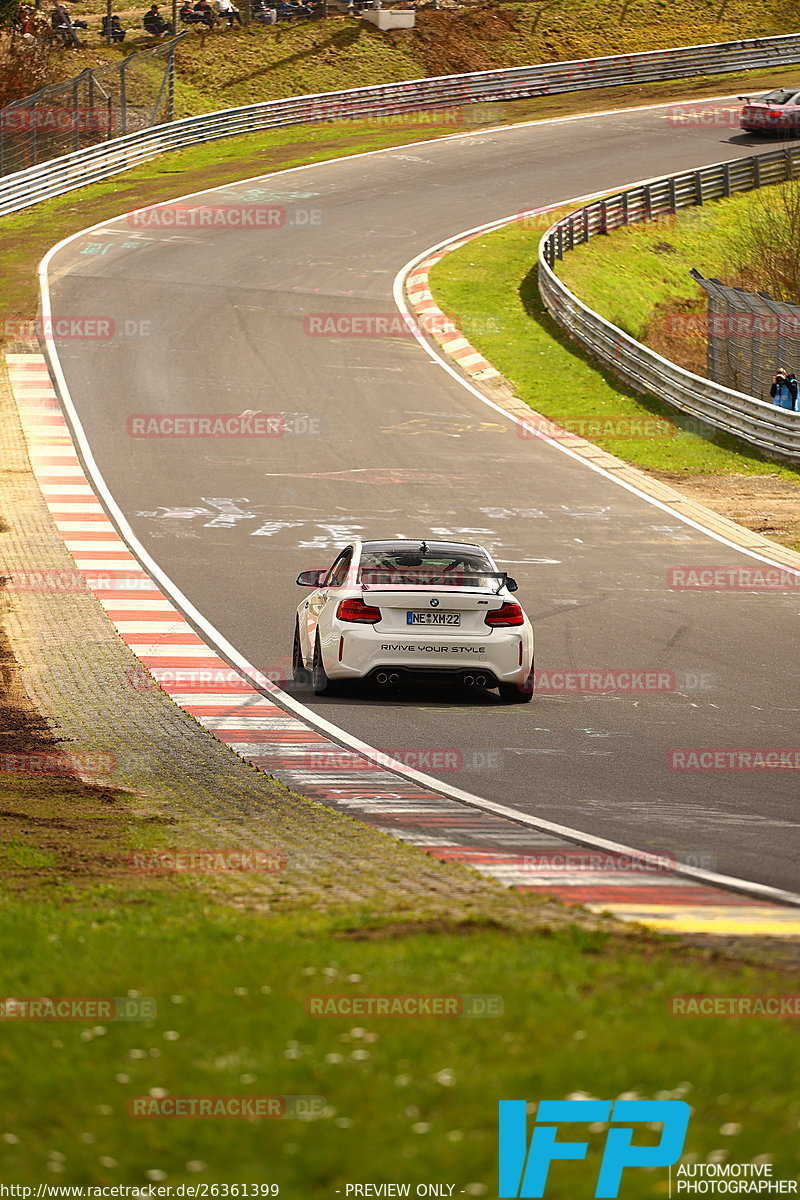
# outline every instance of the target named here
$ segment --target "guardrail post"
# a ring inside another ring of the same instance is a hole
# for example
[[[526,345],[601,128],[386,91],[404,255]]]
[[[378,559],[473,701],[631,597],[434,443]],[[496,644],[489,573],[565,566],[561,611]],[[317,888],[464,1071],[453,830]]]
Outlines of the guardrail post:
[[[668,183],[668,190],[669,204],[670,208],[673,213],[677,213],[677,190],[675,176],[669,178]]]
[[[622,193],[621,198],[622,219],[621,223],[627,226],[629,219],[629,195],[627,191]]]
[[[582,240],[585,244],[590,240],[589,217],[589,210],[587,206],[584,206],[582,210]]]
[[[600,227],[599,232],[605,235],[608,231],[607,224],[607,203],[605,199],[602,199],[600,206]]]
[[[761,165],[759,156],[754,156],[751,160],[753,164],[753,176],[754,180],[753,185],[753,189],[761,187]]]
[[[644,203],[645,221],[649,222],[652,218],[652,184],[646,184],[644,190]]]
[[[731,186],[730,163],[725,163],[723,167],[723,189],[725,197],[731,197]]]
[[[703,179],[702,172],[698,170],[693,173],[695,197],[695,201],[698,206],[702,206],[704,201],[703,184]]]

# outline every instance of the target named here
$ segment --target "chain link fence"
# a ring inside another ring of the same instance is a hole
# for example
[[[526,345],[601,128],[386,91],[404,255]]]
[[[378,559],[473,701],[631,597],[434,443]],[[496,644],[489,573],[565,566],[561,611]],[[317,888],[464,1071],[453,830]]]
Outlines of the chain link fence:
[[[742,288],[726,285],[716,278],[705,278],[695,268],[689,273],[708,295],[707,346],[707,374],[710,379],[727,387],[769,401],[771,384],[778,367],[800,370],[797,354],[800,347],[800,306],[774,300],[766,292],[749,292]]]
[[[185,33],[154,48],[134,53],[117,63],[98,69],[88,68],[69,81],[45,86],[37,92],[0,109],[0,176],[8,175],[69,153],[86,149],[99,143],[169,121],[174,118],[174,49]]]

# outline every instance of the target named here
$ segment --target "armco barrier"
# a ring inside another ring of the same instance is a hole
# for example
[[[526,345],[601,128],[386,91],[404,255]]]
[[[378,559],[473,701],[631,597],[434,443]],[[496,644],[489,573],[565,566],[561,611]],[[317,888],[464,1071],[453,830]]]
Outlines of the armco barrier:
[[[197,116],[141,130],[0,178],[0,217],[108,177],[164,152],[207,141],[276,127],[346,118],[369,118],[483,102],[494,102],[594,88],[641,83],[759,68],[763,69],[800,62],[800,33],[782,36],[678,48],[588,60],[553,63],[404,82],[272,101]]]
[[[793,413],[684,370],[641,344],[582,303],[553,272],[554,263],[576,246],[613,229],[771,183],[800,178],[800,146],[712,165],[702,169],[666,177],[586,205],[560,220],[545,233],[540,242],[538,280],[541,298],[553,318],[596,358],[638,391],[648,393],[713,427],[728,432],[783,459],[800,462],[800,413]]]

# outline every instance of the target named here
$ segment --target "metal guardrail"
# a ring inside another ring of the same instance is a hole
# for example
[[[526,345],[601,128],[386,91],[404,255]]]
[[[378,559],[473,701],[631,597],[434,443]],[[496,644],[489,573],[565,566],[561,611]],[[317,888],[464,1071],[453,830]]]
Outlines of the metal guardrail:
[[[588,204],[555,223],[542,237],[539,248],[538,286],[543,302],[557,323],[614,373],[638,391],[653,395],[706,424],[734,435],[781,458],[800,462],[800,416],[686,371],[640,343],[581,302],[557,276],[552,268],[564,253],[596,236],[624,225],[654,219],[677,210],[766,185],[800,178],[800,146],[716,164],[702,169],[669,176]]]
[[[203,142],[266,129],[338,119],[380,119],[399,113],[447,108],[481,102],[494,102],[573,91],[788,65],[800,62],[800,33],[599,58],[432,78],[278,100],[186,118],[133,133],[0,178],[0,217],[111,176],[159,154]]]

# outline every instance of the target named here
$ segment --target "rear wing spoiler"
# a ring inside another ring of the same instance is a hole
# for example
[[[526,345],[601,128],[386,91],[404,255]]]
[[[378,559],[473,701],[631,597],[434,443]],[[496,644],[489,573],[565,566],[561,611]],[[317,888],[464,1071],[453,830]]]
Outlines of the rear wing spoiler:
[[[448,574],[446,583],[436,582],[435,577],[430,579],[417,579],[412,581],[412,572],[407,573],[406,582],[382,582],[361,578],[356,583],[366,591],[407,591],[411,590],[428,591],[445,591],[485,590],[486,585],[478,581],[490,581],[488,586],[493,589],[493,594],[499,594],[503,587],[508,585],[509,577],[507,572],[482,572],[453,572]],[[369,574],[378,575],[382,573],[377,568]]]

